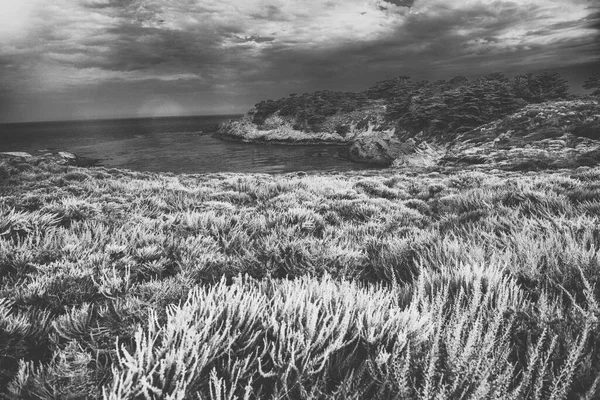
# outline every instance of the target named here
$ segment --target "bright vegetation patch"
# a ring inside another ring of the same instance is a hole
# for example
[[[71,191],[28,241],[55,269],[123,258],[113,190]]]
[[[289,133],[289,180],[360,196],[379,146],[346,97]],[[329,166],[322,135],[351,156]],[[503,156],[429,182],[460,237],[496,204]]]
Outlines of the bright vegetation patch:
[[[0,387],[7,398],[204,399],[557,399],[598,398],[600,378],[599,309],[600,291],[600,169],[565,170],[543,173],[379,173],[375,175],[159,175],[93,168],[64,167],[38,158],[26,163],[10,158],[0,165]]]

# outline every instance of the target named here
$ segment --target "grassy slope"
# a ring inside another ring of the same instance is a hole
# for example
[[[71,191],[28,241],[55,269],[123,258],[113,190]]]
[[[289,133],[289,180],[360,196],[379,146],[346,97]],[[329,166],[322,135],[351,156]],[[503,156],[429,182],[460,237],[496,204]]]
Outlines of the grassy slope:
[[[600,169],[564,170],[544,173],[396,173],[289,176],[231,174],[209,175],[161,175],[102,169],[67,167],[42,159],[25,162],[12,158],[0,163],[0,389],[9,398],[237,398],[434,398],[576,398],[584,394],[596,399],[600,360],[598,341],[600,242]]]

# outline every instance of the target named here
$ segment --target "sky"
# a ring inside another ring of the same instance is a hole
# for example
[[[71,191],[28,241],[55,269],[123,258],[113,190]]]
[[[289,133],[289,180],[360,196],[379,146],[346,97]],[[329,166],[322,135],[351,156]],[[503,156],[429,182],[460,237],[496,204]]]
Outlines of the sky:
[[[600,69],[600,4],[595,0],[328,0],[0,0],[0,122],[10,122],[179,115],[242,114],[259,101],[318,90],[361,91],[378,81],[402,75],[431,80],[461,76],[475,77],[498,71],[511,76],[524,72],[557,71],[568,79],[574,91],[580,91],[585,78]]]

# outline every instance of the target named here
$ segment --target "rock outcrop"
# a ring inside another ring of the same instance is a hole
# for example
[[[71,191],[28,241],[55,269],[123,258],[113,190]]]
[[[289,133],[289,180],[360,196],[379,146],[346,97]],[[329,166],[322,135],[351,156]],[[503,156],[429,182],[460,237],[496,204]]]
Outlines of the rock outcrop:
[[[409,152],[414,143],[403,143],[395,134],[395,128],[389,128],[385,116],[386,107],[374,102],[367,107],[360,110],[344,113],[337,113],[325,119],[320,125],[322,129],[316,132],[296,129],[298,125],[294,119],[289,117],[281,117],[277,112],[270,116],[260,125],[253,123],[255,109],[251,110],[238,120],[229,122],[221,126],[215,135],[220,138],[238,140],[246,142],[281,144],[302,144],[345,145],[349,146],[347,154],[352,160],[380,166],[389,166],[400,155]]]
[[[239,120],[229,122],[221,126],[215,135],[220,138],[238,140],[246,142],[258,142],[278,144],[347,144],[351,138],[343,136],[336,132],[307,132],[294,129],[292,121],[280,117],[276,115],[268,118],[265,124],[258,126],[252,122],[252,117],[254,110],[251,110]]]
[[[518,111],[464,133],[441,134],[430,131],[417,133],[404,129],[391,120],[385,103],[369,100],[358,109],[347,112],[337,112],[320,119],[317,125],[306,125],[307,118],[301,119],[289,115],[281,116],[279,111],[274,111],[264,118],[258,118],[257,109],[252,109],[241,119],[221,126],[216,135],[223,138],[252,142],[287,144],[332,144],[348,146],[347,154],[352,160],[380,166],[408,167],[457,166],[473,165],[507,169],[557,168],[596,164],[600,162],[600,107],[597,100],[589,99],[548,102],[528,105]]]
[[[362,133],[353,139],[348,151],[350,158],[356,161],[369,163],[375,165],[384,166],[388,166],[402,154],[411,150],[411,144],[401,142],[393,130],[375,132],[368,130]]]
[[[506,169],[564,168],[580,166],[594,165],[600,162],[600,104],[594,100],[572,100],[529,105],[514,114],[477,128],[457,137],[449,147],[447,153],[441,160],[442,165],[478,165]]]
[[[333,114],[327,117],[318,125],[319,129],[315,130],[308,127],[301,127],[301,123],[295,118],[290,116],[281,116],[279,112],[275,112],[259,124],[255,122],[257,110],[252,108],[242,118],[222,124],[214,136],[250,142],[259,142],[289,144],[348,144],[367,133],[389,130],[385,116],[386,107],[377,102],[373,102],[361,109],[350,112],[342,112]]]
[[[395,168],[406,167],[417,167],[421,168],[432,167],[438,164],[438,163],[446,153],[446,148],[443,146],[425,141],[418,143],[414,141],[414,145],[410,150],[398,156],[393,162],[391,166]]]
[[[89,158],[76,155],[69,152],[59,151],[61,152],[54,152],[42,150],[33,155],[26,152],[0,152],[0,159],[5,158],[19,158],[24,160],[28,160],[34,158],[39,161],[47,160],[51,160],[59,165],[67,165],[84,167],[96,165],[99,160]]]

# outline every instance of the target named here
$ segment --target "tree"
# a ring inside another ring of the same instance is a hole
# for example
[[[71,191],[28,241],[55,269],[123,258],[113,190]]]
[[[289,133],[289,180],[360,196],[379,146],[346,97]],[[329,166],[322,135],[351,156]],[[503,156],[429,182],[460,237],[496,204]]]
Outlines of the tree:
[[[544,100],[543,101],[552,100],[567,99],[569,88],[567,80],[563,79],[560,74],[545,72],[537,75],[537,86],[536,88]]]
[[[512,83],[512,92],[518,97],[524,99],[528,99],[531,95],[528,85],[529,81],[532,79],[533,75],[532,73],[529,73],[525,75],[518,75],[513,78]]]
[[[513,81],[513,89],[516,95],[530,103],[540,103],[545,101],[567,99],[569,88],[567,81],[561,77],[561,75],[557,73],[544,72],[537,75],[529,73],[515,77]]]
[[[468,83],[468,78],[467,78],[463,76],[456,76],[448,81],[448,84],[454,86],[464,85],[464,84]]]
[[[376,83],[366,91],[368,98],[373,99],[384,99],[388,100],[403,96],[406,92],[411,90],[416,84],[409,76],[399,76],[398,77]]]
[[[506,83],[510,80],[503,74],[498,72],[494,72],[489,74],[484,77],[484,80],[489,81],[495,81],[503,83]]]
[[[592,90],[591,94],[596,96],[600,95],[600,73],[596,73],[584,81],[583,88],[588,90]]]

